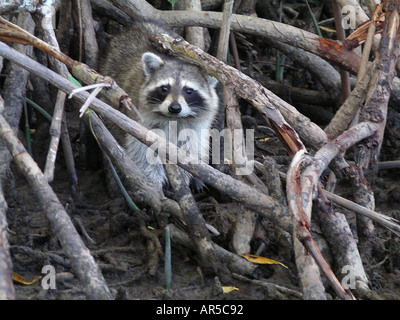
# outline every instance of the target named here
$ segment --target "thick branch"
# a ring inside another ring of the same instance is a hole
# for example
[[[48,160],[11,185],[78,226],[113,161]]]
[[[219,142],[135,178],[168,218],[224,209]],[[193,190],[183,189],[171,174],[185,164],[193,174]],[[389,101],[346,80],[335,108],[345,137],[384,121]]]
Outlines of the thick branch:
[[[32,188],[50,223],[53,233],[60,241],[63,248],[71,261],[71,265],[74,272],[80,281],[84,289],[88,299],[113,299],[99,268],[74,227],[70,218],[37,165],[30,156],[2,115],[0,115],[0,127],[1,137],[12,155],[16,164],[25,176]]]
[[[400,41],[397,37],[399,24],[399,15],[396,7],[391,13],[383,35],[381,40],[378,54],[376,58],[376,70],[372,77],[367,95],[366,103],[360,113],[360,121],[369,121],[379,124],[379,129],[375,135],[369,139],[357,145],[355,156],[356,162],[363,168],[368,168],[370,164],[375,164],[379,155],[383,138],[387,115],[387,107],[392,87],[392,83],[395,75],[395,68],[398,57],[400,53]]]
[[[293,107],[249,77],[236,69],[227,65],[183,40],[176,40],[163,33],[152,38],[158,49],[166,51],[171,54],[182,57],[204,68],[210,74],[216,77],[239,96],[249,101],[271,125],[288,150],[288,152],[292,154],[304,147],[296,132],[298,129],[301,137],[307,140],[314,139],[308,143],[314,146],[320,146],[325,143],[326,137],[322,130],[302,115]],[[285,118],[292,120],[296,127],[294,131],[294,129],[286,122]],[[281,111],[284,116],[282,118]]]
[[[279,41],[305,50],[313,53],[341,67],[346,70],[355,74],[357,74],[360,57],[352,51],[346,49],[340,41],[333,41],[322,38],[314,34],[282,23],[254,17],[235,14],[232,14],[231,23],[231,29],[235,31],[264,36],[275,41]],[[222,21],[222,13],[206,11],[202,12],[172,11],[162,11],[154,8],[146,2],[141,0],[109,0],[116,6],[134,19],[141,18],[150,18],[160,20],[172,27],[183,26],[199,26],[213,28],[219,28]]]

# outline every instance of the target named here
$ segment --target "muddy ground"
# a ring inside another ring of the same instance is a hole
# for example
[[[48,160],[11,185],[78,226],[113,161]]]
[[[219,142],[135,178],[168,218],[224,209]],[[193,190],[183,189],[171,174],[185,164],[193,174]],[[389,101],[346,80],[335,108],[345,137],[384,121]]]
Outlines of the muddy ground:
[[[139,222],[129,210],[122,197],[111,198],[107,188],[106,176],[101,165],[94,168],[84,168],[80,165],[78,149],[79,143],[79,133],[75,114],[72,110],[69,123],[73,124],[70,131],[76,156],[78,183],[74,197],[63,161],[62,150],[58,158],[55,179],[51,185],[72,218],[76,227],[101,268],[107,282],[117,299],[299,299],[298,295],[279,292],[264,286],[232,277],[229,283],[221,283],[214,276],[203,275],[194,252],[177,244],[172,243],[172,258],[173,280],[172,289],[164,290],[164,271],[162,257],[155,276],[150,276],[148,270],[149,259],[147,243],[140,231]],[[29,285],[15,283],[17,299],[86,299],[81,287],[71,272],[69,263],[57,240],[52,237],[47,220],[35,197],[25,180],[14,168],[15,193],[8,196],[8,219],[10,232],[9,237],[14,270],[28,282],[40,277],[43,265],[51,264],[55,267],[57,274],[57,288],[53,290],[42,289],[41,280]],[[400,242],[398,236],[376,225],[376,235],[383,246],[375,254],[374,258],[364,263],[373,291],[385,299],[400,299]],[[260,265],[261,280],[300,292],[296,269],[290,249],[283,247],[277,237],[277,232],[273,226],[264,224],[262,228],[266,245],[261,255],[281,262],[286,265],[287,269],[279,265]],[[381,171],[376,179],[373,187],[376,198],[377,211],[399,218],[400,198],[400,170]],[[232,221],[226,221],[226,215],[221,218],[215,205],[217,194],[212,190],[197,196],[199,206],[206,220],[210,223],[219,227],[222,235],[212,239],[225,248],[230,249],[231,228],[235,219],[233,214],[229,216]],[[268,144],[270,154],[280,161],[282,170],[287,166],[288,158],[284,154],[279,141],[272,134]],[[146,224],[154,229],[150,231],[157,234],[161,244],[164,245],[164,235],[155,218]],[[345,182],[339,185],[339,194],[351,198],[352,188]],[[344,210],[354,232],[356,233],[355,218],[353,213]],[[226,212],[237,210],[228,198],[222,202]],[[222,293],[221,286],[234,286],[239,289],[229,293]],[[314,222],[313,229],[316,239],[322,236],[318,228],[318,223]],[[260,240],[255,238],[252,243],[253,254],[260,244]],[[324,248],[325,257],[330,261],[329,249]],[[44,153],[39,152],[39,163],[43,162]],[[257,147],[257,154],[264,152]],[[91,239],[93,243],[84,234],[84,230]],[[327,285],[327,292],[333,293]]]

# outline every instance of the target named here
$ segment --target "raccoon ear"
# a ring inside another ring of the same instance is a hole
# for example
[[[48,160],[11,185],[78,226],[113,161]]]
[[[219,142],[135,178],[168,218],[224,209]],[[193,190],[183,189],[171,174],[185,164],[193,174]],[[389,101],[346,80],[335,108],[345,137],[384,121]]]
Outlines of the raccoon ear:
[[[164,62],[160,57],[153,53],[149,52],[145,52],[142,56],[143,69],[146,76],[150,75],[153,72],[158,69],[158,68],[164,64]]]
[[[208,80],[210,87],[215,88],[218,82],[218,81],[215,77],[211,76],[208,76]]]

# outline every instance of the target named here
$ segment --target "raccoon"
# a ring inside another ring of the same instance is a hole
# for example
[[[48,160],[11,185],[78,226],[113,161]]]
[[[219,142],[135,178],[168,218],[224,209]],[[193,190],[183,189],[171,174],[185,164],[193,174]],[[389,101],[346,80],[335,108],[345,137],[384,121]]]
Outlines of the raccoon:
[[[174,37],[178,37],[175,33],[160,24],[148,21],[135,24],[128,30],[112,39],[102,60],[100,71],[103,75],[111,76],[129,94],[140,113],[145,127],[158,133],[164,133],[164,137],[168,141],[170,136],[184,137],[184,141],[177,139],[178,148],[184,146],[188,154],[208,163],[209,151],[209,130],[216,116],[221,100],[220,96],[217,92],[218,81],[206,73],[199,67],[188,63],[181,59],[163,54],[155,50],[149,40],[149,36],[160,33],[166,33]],[[116,138],[139,168],[160,189],[168,184],[166,173],[159,157],[155,156],[156,161],[149,161],[150,149],[130,135],[121,131]],[[186,182],[191,182],[194,189],[201,189],[203,185],[202,181],[192,178],[188,172],[182,170]],[[137,118],[136,114],[132,111],[126,114],[133,119]]]

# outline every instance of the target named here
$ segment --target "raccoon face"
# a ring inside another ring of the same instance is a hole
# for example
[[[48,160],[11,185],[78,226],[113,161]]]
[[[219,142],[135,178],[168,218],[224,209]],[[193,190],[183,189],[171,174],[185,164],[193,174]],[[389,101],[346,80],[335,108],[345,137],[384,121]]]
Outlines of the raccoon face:
[[[160,116],[180,118],[188,118],[197,117],[214,107],[214,99],[216,79],[206,75],[200,71],[198,67],[183,63],[179,60],[172,60],[164,61],[158,56],[149,52],[145,52],[142,57],[143,69],[145,77],[145,84],[141,93],[143,96],[142,103],[148,107],[149,111]]]

